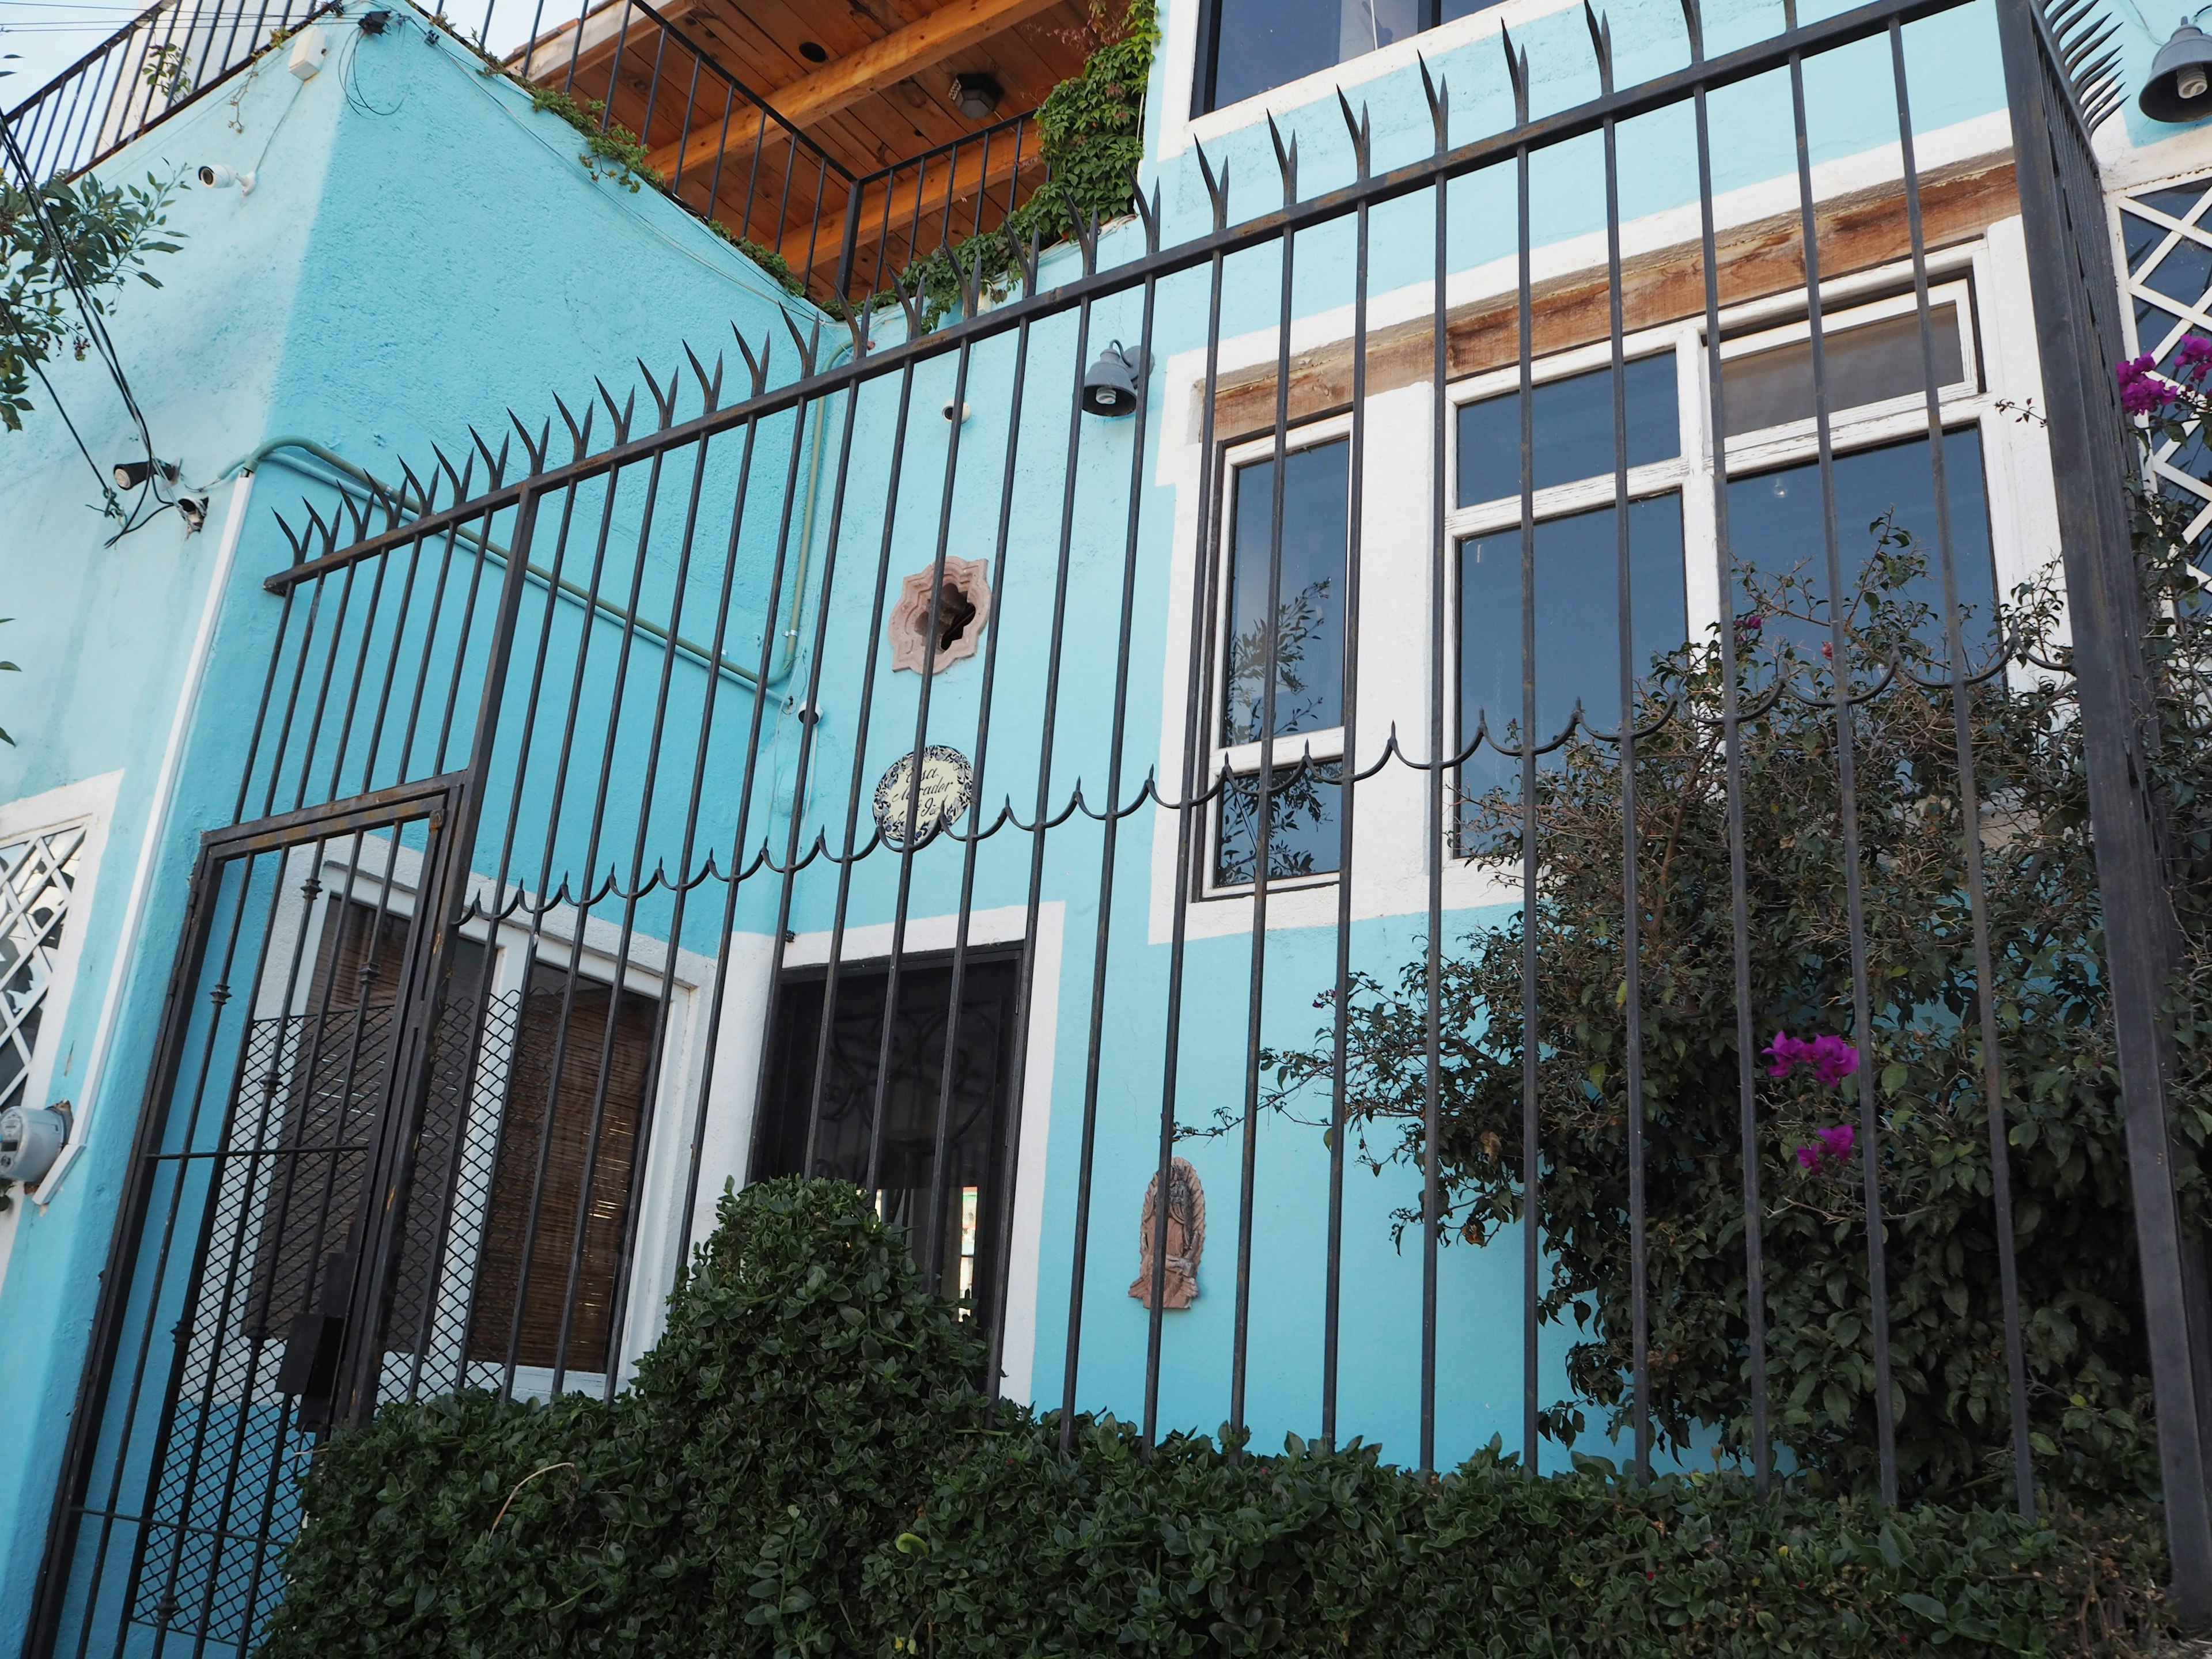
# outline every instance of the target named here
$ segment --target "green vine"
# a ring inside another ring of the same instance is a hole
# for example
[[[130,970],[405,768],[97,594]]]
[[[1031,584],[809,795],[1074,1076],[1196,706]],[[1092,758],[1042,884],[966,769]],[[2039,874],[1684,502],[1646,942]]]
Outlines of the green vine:
[[[644,142],[617,121],[600,125],[606,107],[600,100],[580,99],[556,89],[531,86],[519,82],[528,91],[534,108],[556,116],[575,129],[585,138],[585,149],[578,158],[593,178],[607,177],[636,194],[645,183],[665,191],[667,180],[647,162],[648,150]]]
[[[1156,0],[1129,0],[1116,25],[1103,24],[1104,0],[1093,0],[1092,23],[1111,35],[1075,76],[1058,84],[1036,111],[1039,151],[1048,180],[999,227],[933,251],[908,264],[897,278],[909,294],[920,294],[925,328],[958,307],[970,276],[982,291],[1001,295],[1018,280],[1028,245],[1049,246],[1071,234],[1077,222],[1070,209],[1103,222],[1130,212],[1137,167],[1142,157],[1144,98],[1152,61],[1160,40]],[[692,211],[672,192],[669,180],[649,163],[647,144],[617,121],[603,125],[605,103],[533,84],[466,37],[454,34],[482,59],[484,76],[508,78],[530,97],[533,108],[557,116],[585,137],[580,160],[594,179],[605,177],[635,192],[648,184]],[[793,297],[805,297],[806,280],[780,253],[708,218],[706,228],[745,255]],[[887,290],[871,295],[858,309],[874,311],[896,304],[896,294]],[[823,307],[840,319],[855,308],[833,295]]]
[[[925,326],[931,326],[960,304],[964,285],[971,277],[981,290],[998,294],[1011,289],[1023,269],[1023,252],[1033,238],[1041,247],[1066,237],[1077,226],[1069,208],[1103,222],[1128,214],[1133,205],[1136,171],[1143,153],[1143,106],[1150,66],[1160,37],[1155,0],[1130,0],[1115,37],[1091,54],[1080,72],[1059,84],[1036,112],[1041,149],[1049,181],[1010,215],[1003,226],[935,251],[908,264],[900,277],[907,289],[921,296]]]

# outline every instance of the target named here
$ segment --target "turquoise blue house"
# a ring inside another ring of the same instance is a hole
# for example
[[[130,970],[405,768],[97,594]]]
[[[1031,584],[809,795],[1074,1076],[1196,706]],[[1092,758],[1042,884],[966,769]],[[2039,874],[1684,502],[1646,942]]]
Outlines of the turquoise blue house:
[[[1578,5],[1166,0],[1143,97],[1136,210],[1115,212],[916,297],[922,259],[1082,181],[1018,94],[1111,44],[1111,27],[1002,3],[957,33],[923,3],[872,42],[749,3],[459,19],[358,0],[241,30],[170,3],[9,118],[30,169],[179,180],[160,286],[119,295],[109,325],[154,453],[97,359],[62,363],[0,455],[0,607],[21,672],[0,695],[0,1108],[65,1109],[61,1150],[0,1212],[0,1389],[21,1427],[0,1472],[0,1640],[27,1653],[244,1650],[281,1587],[298,1468],[328,1429],[403,1395],[620,1388],[726,1183],[807,1170],[862,1183],[990,1333],[1005,1395],[1177,1428],[1370,1438],[1403,1462],[1448,1467],[1495,1437],[1561,1466],[1534,1416],[1565,1398],[1577,1322],[1529,1313],[1541,1237],[1425,1226],[1420,1117],[1369,1123],[1326,1088],[1284,1092],[1272,1055],[1326,1045],[1350,991],[1518,915],[1524,867],[1483,854],[1466,804],[1522,779],[1521,743],[1620,726],[1624,676],[1736,614],[1730,566],[1817,567],[1823,519],[1941,523],[1976,617],[2059,555],[2050,392],[1996,0],[1803,9],[1729,0],[1695,14],[1643,0],[1596,20]],[[2125,349],[2164,356],[2212,315],[2212,139],[2130,112],[2095,128]],[[154,459],[161,513],[118,539],[96,505],[109,466]],[[1634,1456],[1634,1434],[1592,1407],[1578,1447]],[[2160,43],[2124,23],[2118,76],[2135,87]]]

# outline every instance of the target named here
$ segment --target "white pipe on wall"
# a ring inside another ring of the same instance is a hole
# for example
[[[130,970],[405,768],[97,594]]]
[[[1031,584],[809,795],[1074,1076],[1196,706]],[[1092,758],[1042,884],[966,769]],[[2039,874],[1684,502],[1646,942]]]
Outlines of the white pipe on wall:
[[[192,726],[231,570],[242,531],[254,476],[251,471],[240,472],[232,490],[198,625],[155,786],[151,817],[143,838],[100,1015],[82,1078],[75,1128],[66,1148],[30,1198],[43,1209],[49,1205],[89,1140],[126,980],[130,977],[149,895],[173,811],[182,751]]]

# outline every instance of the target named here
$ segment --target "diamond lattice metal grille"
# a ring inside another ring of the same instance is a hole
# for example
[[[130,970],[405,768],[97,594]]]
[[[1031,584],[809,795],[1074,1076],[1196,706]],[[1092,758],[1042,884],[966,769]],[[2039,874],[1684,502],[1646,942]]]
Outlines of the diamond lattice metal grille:
[[[47,992],[52,981],[86,832],[81,823],[0,842],[0,1111],[22,1103]]]

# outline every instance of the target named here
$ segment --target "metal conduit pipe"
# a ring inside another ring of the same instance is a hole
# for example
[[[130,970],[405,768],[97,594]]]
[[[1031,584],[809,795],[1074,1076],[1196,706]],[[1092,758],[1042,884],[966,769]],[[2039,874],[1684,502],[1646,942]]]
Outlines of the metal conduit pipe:
[[[314,440],[295,435],[273,437],[223,471],[206,489],[269,462],[361,499],[395,501],[410,510],[417,506],[410,493],[388,484]],[[680,653],[752,688],[757,682],[754,672],[682,635],[677,635],[626,609],[537,564],[527,563],[525,573],[534,582],[592,608],[608,618],[661,641]],[[828,400],[817,400],[798,561],[793,580],[793,602],[777,661],[759,689],[778,686],[787,678],[796,657],[800,612],[808,574],[822,462],[821,438]],[[464,526],[456,535],[504,566],[510,555],[509,550]],[[335,477],[281,453],[288,450],[300,452],[337,474]],[[832,356],[829,368],[852,348],[847,343]]]

